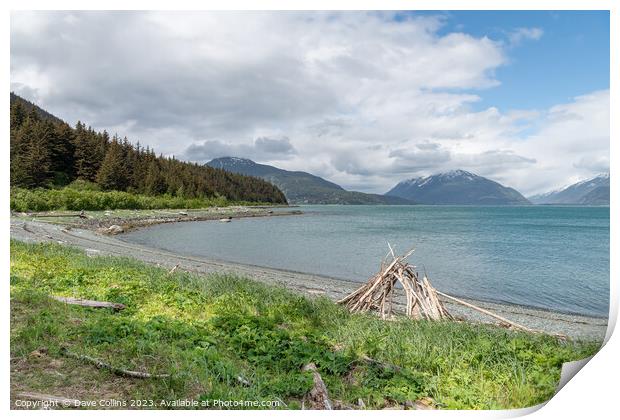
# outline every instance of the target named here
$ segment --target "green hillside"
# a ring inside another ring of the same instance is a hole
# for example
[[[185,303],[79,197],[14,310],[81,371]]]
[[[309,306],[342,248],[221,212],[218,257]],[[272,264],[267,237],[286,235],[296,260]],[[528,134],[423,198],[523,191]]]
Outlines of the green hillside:
[[[152,196],[166,195],[187,198],[225,197],[229,200],[271,203],[287,203],[284,194],[276,187],[261,179],[242,175],[179,160],[173,157],[157,156],[153,149],[130,143],[128,139],[116,135],[110,136],[106,131],[98,132],[80,122],[73,128],[48,112],[14,94],[11,95],[10,130],[10,186],[17,188],[55,188],[65,186],[76,180],[93,183],[100,189],[106,191],[121,191]]]

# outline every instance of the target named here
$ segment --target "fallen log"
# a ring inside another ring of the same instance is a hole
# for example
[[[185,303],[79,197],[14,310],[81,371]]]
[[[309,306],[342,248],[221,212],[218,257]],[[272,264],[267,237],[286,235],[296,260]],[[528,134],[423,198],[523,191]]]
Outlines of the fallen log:
[[[46,402],[64,407],[73,407],[75,408],[80,407],[80,400],[44,394],[29,392],[16,393],[16,397],[25,399],[30,400]]]
[[[528,332],[536,332],[536,331],[519,324],[513,321],[511,321],[490,311],[484,309],[472,304],[451,296],[439,291],[436,291],[437,294],[465,306],[485,314],[501,321],[502,322]]]
[[[95,366],[100,369],[106,369],[117,375],[122,376],[142,379],[161,378],[167,378],[171,376],[168,374],[153,374],[142,372],[132,371],[119,368],[113,366],[109,364],[98,359],[92,357],[71,352],[64,348],[61,350],[61,354],[78,360],[85,361]]]
[[[67,297],[55,296],[51,296],[52,299],[68,304],[73,305],[96,308],[111,308],[115,310],[122,310],[127,307],[123,304],[110,302],[89,300],[78,298]]]
[[[302,371],[312,372],[313,376],[313,387],[309,393],[310,402],[313,409],[331,410],[333,409],[333,405],[329,397],[328,390],[319,373],[315,364],[313,363],[309,363],[303,367]]]

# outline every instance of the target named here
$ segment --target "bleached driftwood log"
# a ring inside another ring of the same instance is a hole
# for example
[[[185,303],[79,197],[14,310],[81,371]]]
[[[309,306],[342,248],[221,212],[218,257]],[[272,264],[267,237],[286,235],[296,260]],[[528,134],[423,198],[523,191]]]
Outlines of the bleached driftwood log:
[[[328,391],[326,386],[314,363],[309,363],[301,370],[312,372],[313,376],[313,388],[310,390],[309,395],[310,402],[313,409],[329,410],[333,410],[333,405],[329,397]]]
[[[85,361],[101,369],[106,369],[118,375],[123,376],[143,379],[158,378],[167,378],[171,376],[168,374],[153,374],[141,372],[126,370],[119,368],[113,366],[109,364],[98,359],[92,357],[71,352],[66,349],[61,349],[62,354],[75,359]]]
[[[110,302],[89,300],[77,298],[56,296],[51,296],[52,299],[68,304],[96,308],[111,308],[117,310],[121,310],[126,308],[124,304]]]

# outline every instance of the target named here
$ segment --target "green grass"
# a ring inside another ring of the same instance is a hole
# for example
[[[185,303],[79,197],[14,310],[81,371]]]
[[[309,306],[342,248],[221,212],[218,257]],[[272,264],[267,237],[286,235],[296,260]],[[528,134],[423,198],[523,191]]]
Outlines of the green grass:
[[[12,371],[12,389],[44,392],[55,395],[71,392],[84,396],[85,388],[118,398],[165,399],[280,400],[290,408],[300,408],[300,401],[312,386],[312,376],[300,369],[309,362],[315,362],[334,400],[353,405],[361,398],[368,408],[379,408],[430,396],[439,408],[493,409],[526,407],[546,401],[553,395],[563,362],[584,358],[598,351],[600,342],[560,342],[549,336],[513,332],[494,327],[461,323],[401,320],[387,323],[372,315],[352,315],[325,298],[310,299],[279,288],[228,275],[197,276],[182,272],[174,273],[129,259],[105,257],[92,258],[74,249],[57,245],[33,245],[12,241],[11,246],[11,356],[23,361]],[[104,360],[118,367],[173,375],[168,379],[128,380],[63,357],[61,347]],[[128,309],[118,312],[65,305],[50,299],[50,294],[124,303]],[[396,370],[360,362],[363,355],[403,368]],[[47,348],[44,359],[32,357],[33,350]],[[252,383],[246,387],[235,379],[240,375]]]
[[[168,195],[150,196],[118,191],[98,191],[78,189],[70,187],[59,189],[31,189],[11,188],[10,205],[11,210],[23,212],[30,211],[75,210],[102,210],[125,209],[197,209],[217,206],[221,207],[236,204],[251,204],[255,205],[259,203],[232,202],[223,197],[199,198],[186,198]]]

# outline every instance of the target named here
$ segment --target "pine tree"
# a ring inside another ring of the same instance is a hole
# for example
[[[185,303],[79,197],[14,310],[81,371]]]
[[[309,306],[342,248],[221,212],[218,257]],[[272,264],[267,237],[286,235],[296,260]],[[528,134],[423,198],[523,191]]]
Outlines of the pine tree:
[[[52,170],[59,174],[64,174],[64,177],[68,183],[75,179],[75,146],[74,131],[68,124],[60,123],[55,126],[55,144],[53,148],[51,157],[52,161]]]
[[[149,195],[154,195],[163,194],[166,190],[167,187],[159,165],[157,160],[152,160],[149,164],[146,174],[145,185],[145,193]]]
[[[11,104],[10,115],[10,131],[18,130],[21,126],[26,118],[27,114],[26,110],[20,102],[15,102]]]
[[[97,182],[103,190],[117,190],[124,191],[128,185],[128,178],[125,166],[123,148],[116,140],[113,140],[108,147],[107,152],[96,177]]]
[[[49,149],[47,143],[51,134],[46,126],[40,123],[37,118],[33,118],[29,115],[19,129],[15,134],[13,152],[10,171],[11,183],[13,185],[29,188],[33,188],[47,186],[50,179],[50,166],[51,162]]]
[[[75,174],[77,178],[89,181],[93,181],[95,177],[92,170],[92,158],[93,152],[88,137],[88,133],[84,124],[79,121],[76,125],[74,139],[74,164]]]

